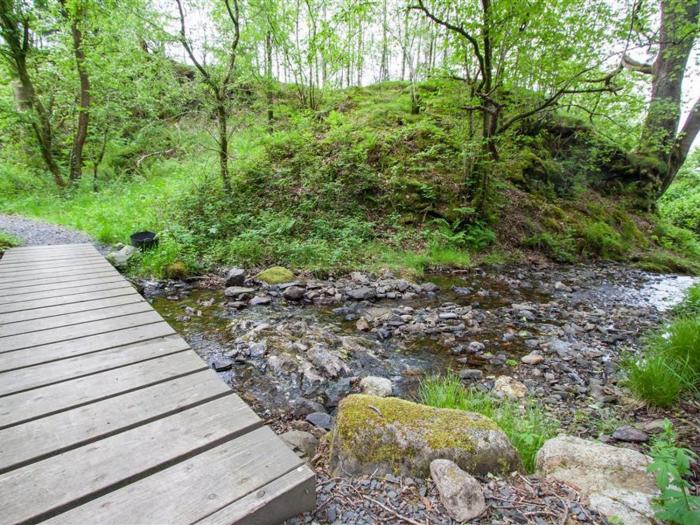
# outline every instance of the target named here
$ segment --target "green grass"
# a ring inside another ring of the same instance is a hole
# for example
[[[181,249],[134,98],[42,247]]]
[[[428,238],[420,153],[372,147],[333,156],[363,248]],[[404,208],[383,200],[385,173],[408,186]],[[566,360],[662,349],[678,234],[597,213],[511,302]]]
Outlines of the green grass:
[[[676,316],[669,325],[647,337],[641,357],[628,355],[623,362],[629,388],[634,394],[652,404],[665,407],[671,406],[686,392],[693,392],[697,394],[700,383],[700,287],[696,286],[688,290],[685,300],[673,310]]]
[[[528,472],[534,472],[536,454],[547,439],[555,436],[559,427],[558,422],[544,412],[534,400],[526,400],[521,403],[506,399],[498,399],[487,393],[465,388],[458,377],[454,376],[428,378],[420,383],[420,398],[423,403],[434,407],[459,409],[478,413],[490,418],[503,430],[519,453]]]
[[[21,243],[16,237],[0,232],[0,256],[7,249],[15,246],[19,246]]]

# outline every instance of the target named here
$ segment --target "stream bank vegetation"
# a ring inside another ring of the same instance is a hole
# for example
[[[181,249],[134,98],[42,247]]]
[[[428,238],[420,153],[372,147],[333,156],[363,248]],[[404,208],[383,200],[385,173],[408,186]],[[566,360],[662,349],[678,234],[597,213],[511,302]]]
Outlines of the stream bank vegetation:
[[[0,206],[4,212],[32,215],[85,230],[104,243],[127,242],[129,234],[146,228],[160,233],[159,248],[134,260],[131,272],[163,276],[173,262],[195,274],[220,265],[263,266],[276,264],[323,273],[384,266],[419,273],[430,267],[457,267],[540,257],[564,263],[597,258],[626,261],[654,271],[698,272],[697,183],[699,157],[690,148],[700,126],[699,103],[683,106],[682,82],[693,74],[690,58],[697,36],[698,2],[682,0],[621,4],[603,1],[562,0],[555,2],[387,1],[368,4],[351,0],[229,0],[194,3],[183,0],[164,5],[134,0],[116,6],[85,0],[38,2],[1,1],[0,27]]]

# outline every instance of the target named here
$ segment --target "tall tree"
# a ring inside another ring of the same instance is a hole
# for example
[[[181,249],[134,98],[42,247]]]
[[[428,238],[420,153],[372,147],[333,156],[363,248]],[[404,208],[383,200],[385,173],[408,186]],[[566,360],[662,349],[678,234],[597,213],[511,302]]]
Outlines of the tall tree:
[[[11,70],[18,78],[22,94],[23,102],[28,111],[31,127],[36,138],[38,146],[47,169],[52,175],[57,186],[62,187],[66,184],[61,174],[59,166],[54,156],[53,132],[49,113],[38,95],[35,84],[29,72],[28,61],[32,50],[31,23],[33,19],[31,6],[27,7],[24,3],[13,0],[0,0],[0,36],[5,43],[0,48],[0,52]]]
[[[228,162],[229,158],[228,145],[229,137],[227,104],[231,87],[234,79],[234,73],[240,40],[240,12],[238,0],[223,0],[226,16],[232,27],[232,36],[225,49],[225,63],[217,70],[217,64],[208,65],[197,57],[192,43],[187,35],[186,20],[182,0],[175,0],[177,5],[180,23],[180,41],[188,56],[200,74],[213,99],[214,114],[218,124],[218,151],[221,177],[225,190],[230,192],[232,188],[230,180]]]
[[[687,158],[692,144],[700,131],[700,97],[695,102],[683,125],[679,130],[682,104],[682,85],[690,55],[700,32],[699,18],[700,0],[660,0],[661,15],[657,41],[651,43],[657,46],[656,57],[651,63],[643,63],[626,56],[624,62],[629,69],[651,76],[651,95],[639,145],[639,152],[655,161],[656,168],[642,174],[649,179],[640,181],[652,199],[660,197],[666,190]]]

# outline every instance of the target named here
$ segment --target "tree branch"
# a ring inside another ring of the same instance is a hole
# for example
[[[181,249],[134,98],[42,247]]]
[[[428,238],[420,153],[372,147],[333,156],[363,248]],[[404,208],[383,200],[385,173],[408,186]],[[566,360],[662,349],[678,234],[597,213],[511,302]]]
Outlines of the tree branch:
[[[206,82],[214,92],[219,92],[209,73],[199,61],[196,57],[190,44],[187,38],[184,12],[181,0],[175,0],[178,10],[180,21],[180,40],[189,57]]]
[[[645,74],[653,75],[653,65],[649,63],[640,62],[632,58],[627,55],[623,55],[622,62],[625,68],[629,70]]]
[[[680,158],[686,158],[695,139],[700,132],[700,96],[696,101],[687,118],[683,127],[677,137],[677,146],[678,152],[681,156]]]
[[[237,53],[237,49],[240,39],[240,22],[239,18],[240,16],[238,0],[233,0],[233,7],[232,9],[230,0],[224,0],[227,12],[234,27],[234,38],[231,47],[227,69],[223,84],[223,90],[230,82],[235,64]]]

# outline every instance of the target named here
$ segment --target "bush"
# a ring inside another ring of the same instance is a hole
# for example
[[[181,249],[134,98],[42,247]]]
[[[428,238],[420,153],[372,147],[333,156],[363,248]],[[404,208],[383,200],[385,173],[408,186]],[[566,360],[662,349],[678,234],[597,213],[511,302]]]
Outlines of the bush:
[[[20,246],[20,241],[13,236],[0,232],[0,256],[7,249],[16,246]]]
[[[554,436],[558,429],[558,422],[544,412],[534,400],[527,400],[522,403],[507,399],[498,399],[487,393],[465,388],[458,377],[454,376],[428,378],[421,382],[419,393],[422,402],[433,407],[459,409],[481,414],[492,419],[504,432],[518,451],[528,472],[534,471],[536,454],[546,440]]]
[[[586,242],[586,248],[602,258],[611,258],[615,259],[621,257],[627,250],[619,233],[606,223],[601,221],[597,221],[586,225],[582,233],[583,237]]]

